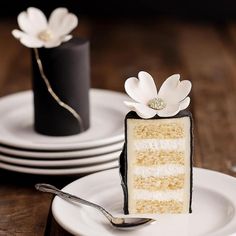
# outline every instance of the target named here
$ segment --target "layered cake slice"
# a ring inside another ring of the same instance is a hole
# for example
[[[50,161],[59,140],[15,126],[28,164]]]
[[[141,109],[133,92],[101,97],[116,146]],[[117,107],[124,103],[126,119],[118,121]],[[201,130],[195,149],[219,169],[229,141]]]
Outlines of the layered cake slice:
[[[155,117],[148,120],[140,119],[135,112],[130,112],[126,117],[126,148],[121,161],[126,167],[126,173],[123,173],[126,191],[125,208],[125,212],[130,214],[141,213],[149,214],[158,213],[184,213],[191,212],[192,164],[191,158],[192,152],[192,127],[191,114],[188,112],[182,112],[174,118],[163,118]]]
[[[147,104],[145,108],[140,109],[140,102],[137,109],[135,103],[127,103],[134,110],[128,113],[125,120],[125,143],[123,151],[120,157],[120,170],[122,178],[122,184],[124,192],[124,210],[126,214],[151,214],[174,213],[191,213],[192,185],[192,117],[190,112],[186,111],[180,111],[180,107],[184,108],[190,103],[185,101],[186,94],[178,103],[177,110],[167,111],[168,105],[168,98],[163,99],[158,96],[161,90],[155,95],[162,105],[156,104],[159,109],[154,109]],[[180,85],[179,79],[175,78],[171,88],[172,90]],[[146,108],[154,110],[155,112],[154,116],[145,111]],[[150,81],[144,85],[138,87],[145,87],[148,91],[148,86],[150,86]],[[180,91],[190,92],[190,88],[186,89],[180,89]],[[150,74],[144,74],[146,78],[150,80]],[[129,89],[125,89],[130,96]],[[164,84],[170,82],[169,80],[162,85],[168,86]],[[166,108],[166,113],[163,112]],[[147,115],[152,117],[146,117]]]

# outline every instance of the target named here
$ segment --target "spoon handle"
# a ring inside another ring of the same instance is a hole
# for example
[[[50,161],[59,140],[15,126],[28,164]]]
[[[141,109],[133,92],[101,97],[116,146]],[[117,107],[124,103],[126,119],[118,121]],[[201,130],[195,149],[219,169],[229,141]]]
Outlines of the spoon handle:
[[[40,191],[54,194],[70,202],[72,202],[71,201],[80,203],[97,209],[98,210],[111,222],[114,217],[102,207],[96,204],[81,198],[76,196],[62,191],[58,189],[54,186],[49,184],[41,183],[35,185],[35,188]]]

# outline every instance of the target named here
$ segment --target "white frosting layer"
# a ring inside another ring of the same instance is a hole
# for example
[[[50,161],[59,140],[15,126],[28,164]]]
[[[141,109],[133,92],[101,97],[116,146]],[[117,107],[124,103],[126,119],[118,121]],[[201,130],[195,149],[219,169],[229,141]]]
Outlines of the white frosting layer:
[[[134,167],[133,171],[134,175],[138,175],[144,177],[148,177],[152,176],[157,177],[168,176],[172,176],[185,173],[185,167],[184,165],[174,164],[164,164],[166,165],[162,165],[154,167],[148,167],[138,166]]]
[[[158,150],[185,150],[185,139],[183,138],[179,138],[181,139],[149,139],[135,140],[134,143],[134,149],[138,151],[149,149]]]
[[[133,192],[133,199],[140,200],[154,200],[165,201],[174,200],[183,202],[184,200],[184,191],[183,189],[179,190],[160,191],[150,192],[152,191],[142,190],[136,190],[136,188]]]

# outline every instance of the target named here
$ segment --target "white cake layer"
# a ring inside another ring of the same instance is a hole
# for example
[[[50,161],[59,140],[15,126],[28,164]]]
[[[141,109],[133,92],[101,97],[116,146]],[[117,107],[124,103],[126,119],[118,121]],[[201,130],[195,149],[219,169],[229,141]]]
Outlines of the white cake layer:
[[[186,168],[184,165],[176,164],[167,164],[163,165],[151,167],[135,166],[133,169],[133,174],[136,175],[144,177],[148,177],[152,176],[157,177],[172,176],[180,174],[184,174],[186,170]]]
[[[182,202],[184,198],[184,195],[185,193],[183,189],[177,190],[159,191],[154,191],[156,192],[144,190],[139,190],[135,189],[134,191],[133,189],[133,199],[136,200],[153,200],[166,201],[173,200]]]
[[[138,151],[149,150],[184,150],[185,146],[185,139],[181,138],[179,139],[145,139],[137,140],[133,141],[134,149],[134,150]]]

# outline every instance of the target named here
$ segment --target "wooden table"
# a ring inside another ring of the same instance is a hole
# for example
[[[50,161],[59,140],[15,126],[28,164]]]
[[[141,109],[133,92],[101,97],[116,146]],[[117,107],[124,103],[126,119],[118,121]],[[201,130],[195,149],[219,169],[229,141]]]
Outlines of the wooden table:
[[[137,75],[138,71],[143,70],[150,72],[159,84],[171,74],[180,73],[183,79],[190,79],[193,83],[191,109],[195,119],[195,147],[194,166],[212,169],[236,176],[228,167],[231,162],[236,162],[236,24],[232,22],[218,24],[189,22],[177,20],[157,19],[136,20],[120,19],[115,20],[107,19],[99,19],[93,20],[81,19],[76,34],[86,37],[91,39],[92,87],[108,89],[124,92],[123,85],[126,78]],[[62,177],[36,176],[16,173],[0,170],[0,236],[13,235],[22,236],[43,235],[47,227],[45,235],[68,235],[55,222],[51,217],[50,208],[52,196],[34,191],[34,184],[38,182],[49,182],[61,187],[79,177],[77,176]],[[12,29],[18,27],[13,20],[1,20],[0,25],[0,96],[31,88],[30,76],[31,78],[29,50],[13,39],[10,33]]]

